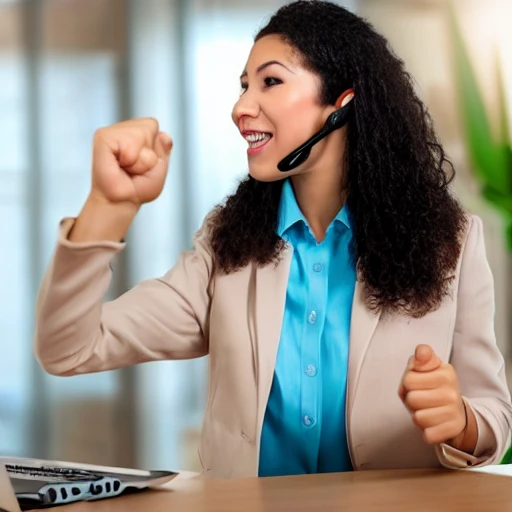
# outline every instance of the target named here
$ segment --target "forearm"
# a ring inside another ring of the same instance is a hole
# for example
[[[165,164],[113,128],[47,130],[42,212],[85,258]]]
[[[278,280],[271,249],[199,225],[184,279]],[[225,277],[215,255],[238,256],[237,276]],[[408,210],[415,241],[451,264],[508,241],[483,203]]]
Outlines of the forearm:
[[[91,244],[77,245],[69,241],[69,231],[73,223],[73,219],[66,219],[61,224],[58,243],[51,263],[45,275],[38,297],[36,311],[35,346],[36,356],[44,368],[51,373],[63,374],[76,365],[77,361],[73,362],[74,358],[81,358],[83,352],[92,349],[97,336],[101,335],[101,316],[103,300],[111,279],[110,261],[123,248],[122,244],[105,241],[97,247]]]
[[[111,241],[118,242],[124,239],[132,222],[138,211],[139,207],[132,203],[126,202],[116,204],[110,203],[105,199],[91,193],[76,220],[68,238],[72,242],[90,242]]]

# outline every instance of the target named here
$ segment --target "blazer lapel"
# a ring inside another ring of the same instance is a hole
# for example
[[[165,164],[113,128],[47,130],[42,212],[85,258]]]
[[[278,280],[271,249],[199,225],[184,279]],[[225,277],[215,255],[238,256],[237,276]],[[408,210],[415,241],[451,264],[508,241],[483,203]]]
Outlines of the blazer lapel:
[[[363,283],[357,279],[355,287],[351,319],[350,342],[348,372],[347,395],[347,410],[350,415],[363,361],[380,318],[380,312],[374,312],[367,308],[365,301],[365,291]]]
[[[293,248],[288,244],[283,251],[281,260],[277,265],[271,264],[256,270],[255,289],[256,298],[255,302],[256,326],[256,365],[258,405],[257,432],[261,432],[264,416],[273,378],[285,307],[286,294]]]

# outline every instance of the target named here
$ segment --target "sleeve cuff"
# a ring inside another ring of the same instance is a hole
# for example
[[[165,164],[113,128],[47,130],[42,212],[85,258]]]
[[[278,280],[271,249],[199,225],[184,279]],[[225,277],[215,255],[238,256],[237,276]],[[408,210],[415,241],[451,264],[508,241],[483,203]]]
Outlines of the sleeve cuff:
[[[477,457],[457,449],[445,443],[436,446],[435,450],[441,465],[449,469],[463,469],[479,465],[488,460],[488,457]]]
[[[61,220],[59,225],[58,240],[59,245],[68,249],[80,250],[95,249],[111,249],[116,251],[120,251],[124,248],[126,244],[124,240],[117,242],[107,240],[90,242],[73,242],[69,240],[69,235],[75,223],[76,218],[68,217]]]
[[[471,406],[468,399],[463,398],[467,406],[471,407],[477,423],[477,429],[478,435],[476,447],[472,454],[459,450],[445,443],[436,446],[436,453],[441,464],[445,467],[451,469],[460,469],[483,465],[493,457],[497,450],[497,444],[495,436],[490,426],[480,413]]]

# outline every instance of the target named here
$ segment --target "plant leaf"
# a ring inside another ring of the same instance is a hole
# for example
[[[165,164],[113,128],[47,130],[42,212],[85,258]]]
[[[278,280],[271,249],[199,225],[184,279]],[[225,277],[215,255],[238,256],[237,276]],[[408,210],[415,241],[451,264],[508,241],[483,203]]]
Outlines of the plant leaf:
[[[509,154],[511,150],[507,143],[495,143],[483,99],[463,39],[461,31],[456,21],[453,6],[450,10],[450,17],[453,36],[455,64],[462,114],[468,143],[469,155],[473,169],[479,179],[489,188],[500,194],[507,195],[512,191],[510,175],[511,171]]]

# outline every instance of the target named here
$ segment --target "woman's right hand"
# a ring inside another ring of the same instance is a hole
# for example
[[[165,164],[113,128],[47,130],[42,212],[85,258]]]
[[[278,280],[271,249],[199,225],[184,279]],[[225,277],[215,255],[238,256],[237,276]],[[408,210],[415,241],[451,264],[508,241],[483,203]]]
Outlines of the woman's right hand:
[[[172,146],[172,140],[166,133],[159,131],[159,123],[153,118],[144,118],[125,121],[100,129],[95,133],[93,151],[92,184],[91,195],[102,198],[110,204],[130,203],[137,208],[144,203],[151,202],[159,196],[164,186],[168,165],[168,161]]]
[[[119,241],[124,238],[141,205],[157,198],[162,191],[165,181],[172,144],[171,138],[165,133],[160,131],[157,120],[148,118],[125,121],[98,130],[94,137],[91,192],[69,235],[69,239],[74,242],[95,242],[104,240]]]

